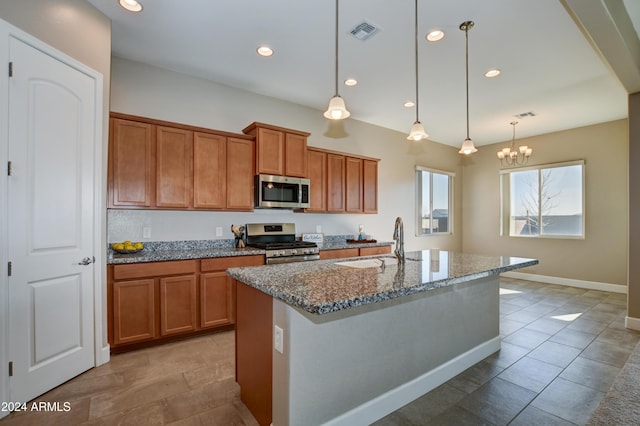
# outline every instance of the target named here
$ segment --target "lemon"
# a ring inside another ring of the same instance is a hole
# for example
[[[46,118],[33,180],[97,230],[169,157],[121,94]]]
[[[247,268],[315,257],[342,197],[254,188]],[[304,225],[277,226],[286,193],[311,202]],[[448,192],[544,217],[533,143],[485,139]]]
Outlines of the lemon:
[[[137,242],[134,244],[134,248],[137,250],[142,250],[144,247],[142,243],[141,242]]]
[[[124,241],[123,243],[125,246],[130,245],[132,245],[132,242],[129,240]]]
[[[112,249],[115,250],[124,250],[125,246],[123,243],[115,243],[112,245]]]

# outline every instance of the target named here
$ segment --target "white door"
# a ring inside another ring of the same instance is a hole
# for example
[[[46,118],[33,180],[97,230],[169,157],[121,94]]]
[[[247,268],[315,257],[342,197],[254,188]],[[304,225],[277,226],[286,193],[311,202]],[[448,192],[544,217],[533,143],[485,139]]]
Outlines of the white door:
[[[9,242],[8,259],[12,265],[9,279],[9,358],[13,370],[10,379],[10,397],[12,401],[28,401],[94,366],[93,250],[94,222],[94,178],[93,167],[95,120],[95,80],[85,74],[25,43],[12,37],[9,44],[12,75],[9,80],[9,159],[12,169],[8,181],[8,216]]]

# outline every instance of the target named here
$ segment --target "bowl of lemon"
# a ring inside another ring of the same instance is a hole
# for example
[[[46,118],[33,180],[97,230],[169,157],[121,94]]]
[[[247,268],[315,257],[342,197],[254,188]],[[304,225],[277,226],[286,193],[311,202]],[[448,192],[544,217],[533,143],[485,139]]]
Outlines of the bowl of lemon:
[[[136,253],[140,251],[144,248],[143,244],[140,242],[132,242],[128,240],[121,243],[116,243],[112,244],[112,248],[114,252],[125,254]]]

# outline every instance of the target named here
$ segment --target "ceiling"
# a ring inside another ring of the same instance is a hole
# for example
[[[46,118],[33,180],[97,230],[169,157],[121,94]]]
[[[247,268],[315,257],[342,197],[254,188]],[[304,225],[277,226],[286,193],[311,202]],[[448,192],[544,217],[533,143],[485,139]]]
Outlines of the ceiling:
[[[470,136],[478,146],[511,139],[514,115],[531,112],[536,116],[518,119],[517,137],[533,136],[627,117],[627,94],[640,90],[640,63],[633,52],[639,39],[640,3],[636,0],[419,0],[419,117],[433,141],[458,147],[466,135],[465,72],[465,35],[458,25],[470,19],[476,24],[469,32],[469,92]],[[112,20],[112,54],[317,109],[320,116],[334,93],[335,2],[330,0],[141,0],[145,9],[136,15],[121,8],[116,0],[88,0]],[[407,133],[415,119],[415,108],[403,108],[403,102],[415,99],[414,50],[414,1],[344,0],[339,4],[339,91],[351,113],[351,118]],[[380,30],[365,42],[351,36],[350,30],[365,21]],[[445,39],[436,43],[425,41],[425,34],[436,27],[446,31]],[[258,56],[255,49],[263,43],[276,51],[269,59]],[[503,71],[497,78],[487,79],[483,74],[493,66]],[[617,31],[621,41],[610,47],[612,37],[602,29]],[[358,86],[348,88],[341,83],[349,76],[358,79]],[[631,73],[621,79],[621,72]]]

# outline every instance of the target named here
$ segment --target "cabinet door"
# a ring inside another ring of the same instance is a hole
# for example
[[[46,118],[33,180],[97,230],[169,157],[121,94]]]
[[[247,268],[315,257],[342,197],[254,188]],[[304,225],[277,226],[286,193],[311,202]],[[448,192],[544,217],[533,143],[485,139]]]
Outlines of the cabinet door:
[[[371,160],[363,160],[363,213],[377,213],[377,202],[378,180],[378,162]]]
[[[258,128],[256,142],[257,160],[257,173],[276,175],[284,175],[284,132],[263,128]]]
[[[363,160],[358,158],[346,157],[345,164],[346,171],[345,174],[346,178],[345,189],[345,208],[346,212],[355,213],[361,213],[363,210],[363,191]]]
[[[308,174],[310,181],[310,206],[306,211],[311,211],[326,212],[327,208],[327,192],[326,188],[327,164],[327,154],[324,152],[312,150],[308,150]]]
[[[227,209],[250,211],[253,210],[254,150],[254,143],[250,140],[232,138],[228,138],[227,143]]]
[[[226,159],[227,155],[226,150],[226,137],[223,136],[196,132],[194,136],[193,161],[194,208],[211,209],[222,209],[226,208],[227,182]]]
[[[328,153],[327,156],[327,211],[332,212],[345,212],[345,157],[341,155],[332,154]]]
[[[110,122],[110,157],[108,186],[110,193],[108,200],[110,207],[123,207],[128,206],[151,207],[153,203],[153,190],[155,169],[154,164],[154,137],[153,133],[154,129],[152,125],[128,120],[112,118]]]
[[[196,279],[194,275],[160,278],[160,315],[161,335],[166,335],[191,331],[196,330]]]
[[[155,292],[155,281],[151,279],[113,282],[113,345],[129,343],[150,339],[156,337]]]
[[[157,127],[156,132],[156,206],[168,208],[187,208],[191,206],[192,190],[192,175],[193,135],[191,131],[166,127]]]
[[[391,246],[378,246],[374,247],[363,247],[359,249],[359,255],[362,256],[367,256],[383,254],[387,254],[391,253]]]
[[[200,327],[203,328],[232,324],[235,320],[232,290],[232,279],[223,271],[200,274]]]
[[[307,177],[308,173],[307,140],[305,136],[289,133],[285,133],[285,176]]]

